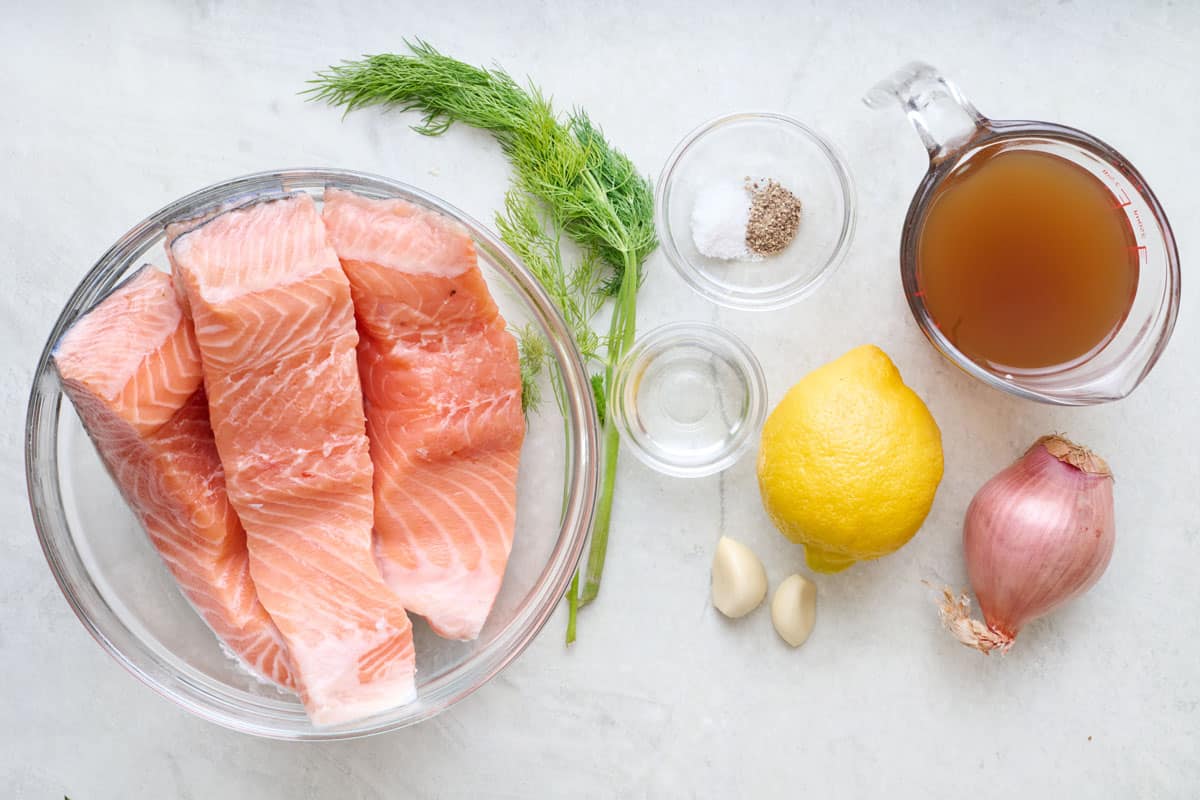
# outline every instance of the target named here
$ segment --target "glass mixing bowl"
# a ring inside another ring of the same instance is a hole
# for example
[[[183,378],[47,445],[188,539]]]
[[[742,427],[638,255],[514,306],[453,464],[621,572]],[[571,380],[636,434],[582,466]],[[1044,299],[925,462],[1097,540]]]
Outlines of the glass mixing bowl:
[[[564,593],[591,528],[596,495],[598,433],[590,386],[567,328],[534,276],[487,229],[450,205],[411,186],[384,178],[340,170],[305,169],[260,173],[224,182],[188,195],[141,221],[104,254],[72,294],[53,328],[36,370],[27,415],[26,468],[30,503],[42,548],[62,592],[90,634],[123,666],[157,692],[203,718],[243,733],[288,740],[344,739],[393,730],[434,716],[479,688],[523,651],[547,620]],[[70,403],[65,401],[49,354],[66,328],[146,261],[165,269],[164,226],[171,221],[193,217],[215,207],[302,190],[319,200],[327,184],[375,197],[399,197],[457,220],[472,233],[484,275],[510,327],[530,325],[545,338],[552,361],[562,379],[563,403],[543,402],[530,416],[519,473],[516,533],[503,587],[481,635],[473,642],[447,641],[435,635],[419,617],[414,617],[418,698],[410,704],[345,726],[314,728],[296,697],[260,680],[236,664],[185,599],[103,467]]]

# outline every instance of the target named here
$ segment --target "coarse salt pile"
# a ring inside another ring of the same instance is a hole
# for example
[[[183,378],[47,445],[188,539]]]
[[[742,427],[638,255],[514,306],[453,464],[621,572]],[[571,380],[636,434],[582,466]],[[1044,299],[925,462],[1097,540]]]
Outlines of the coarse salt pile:
[[[751,195],[741,182],[730,181],[707,184],[697,195],[691,218],[691,230],[695,247],[706,257],[724,260],[754,259],[748,248],[746,239],[751,207]]]

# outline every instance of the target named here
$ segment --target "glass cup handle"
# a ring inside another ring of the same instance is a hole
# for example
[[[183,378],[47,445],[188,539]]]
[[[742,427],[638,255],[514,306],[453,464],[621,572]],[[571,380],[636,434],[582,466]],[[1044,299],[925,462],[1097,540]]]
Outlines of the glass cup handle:
[[[962,94],[957,87],[930,65],[922,62],[911,62],[874,86],[863,99],[865,104],[872,109],[881,109],[894,101],[900,104],[925,145],[931,160],[936,161],[957,150],[974,137],[987,120]]]

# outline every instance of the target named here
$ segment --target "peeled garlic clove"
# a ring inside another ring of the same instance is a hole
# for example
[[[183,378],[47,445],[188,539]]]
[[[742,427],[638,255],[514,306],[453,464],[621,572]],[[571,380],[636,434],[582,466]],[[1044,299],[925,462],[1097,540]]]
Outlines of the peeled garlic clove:
[[[767,579],[764,567],[756,555],[745,544],[723,536],[718,542],[712,565],[712,592],[713,606],[727,616],[733,618],[742,617],[757,607],[765,597],[767,589]]]
[[[783,581],[776,590],[771,603],[771,616],[775,629],[783,640],[793,647],[798,647],[807,640],[815,624],[816,602],[816,585],[799,574],[793,574]]]

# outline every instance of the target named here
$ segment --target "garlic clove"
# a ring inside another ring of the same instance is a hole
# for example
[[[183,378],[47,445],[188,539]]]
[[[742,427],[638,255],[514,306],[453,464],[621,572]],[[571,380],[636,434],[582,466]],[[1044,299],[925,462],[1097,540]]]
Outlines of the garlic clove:
[[[712,599],[714,607],[730,618],[739,618],[749,613],[761,604],[767,592],[767,578],[762,562],[745,544],[723,536],[718,542],[712,565]]]
[[[784,580],[777,588],[771,602],[771,615],[773,624],[777,632],[783,640],[793,647],[798,647],[806,641],[815,625],[816,603],[816,585],[799,574],[793,574]]]

